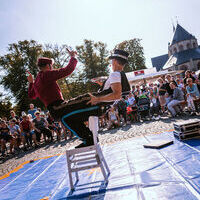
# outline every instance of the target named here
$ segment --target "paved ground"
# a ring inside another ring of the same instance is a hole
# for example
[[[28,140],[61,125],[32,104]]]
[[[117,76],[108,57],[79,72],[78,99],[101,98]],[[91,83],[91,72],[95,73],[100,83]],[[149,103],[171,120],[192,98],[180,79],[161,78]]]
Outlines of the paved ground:
[[[114,143],[122,140],[126,140],[133,137],[136,137],[147,134],[151,134],[160,133],[174,129],[173,128],[173,123],[176,122],[193,118],[196,119],[200,119],[200,116],[193,117],[189,116],[186,115],[186,116],[173,119],[169,118],[163,118],[158,121],[147,121],[138,123],[134,123],[130,125],[127,125],[117,129],[108,130],[104,130],[99,133],[99,138],[100,142],[104,145],[105,144]],[[67,149],[72,148],[80,143],[80,141],[76,139],[72,139],[67,141],[55,142],[45,146],[43,146],[35,150],[30,150],[27,152],[20,153],[20,154],[12,158],[10,157],[5,160],[1,160],[0,169],[0,176],[1,176],[5,174],[14,169],[22,163],[26,161],[29,161],[34,159],[41,158],[46,156],[53,155],[65,152]]]

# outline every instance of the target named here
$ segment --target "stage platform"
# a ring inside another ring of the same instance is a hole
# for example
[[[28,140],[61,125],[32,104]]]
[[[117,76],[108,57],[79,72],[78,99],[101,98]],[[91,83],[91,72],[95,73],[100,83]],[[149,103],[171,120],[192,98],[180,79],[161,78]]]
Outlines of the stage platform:
[[[60,200],[69,199],[122,200],[191,200],[200,199],[200,139],[194,139],[186,141],[179,141],[175,139],[172,132],[157,134],[134,138],[109,145],[106,145],[102,147],[105,158],[109,166],[111,173],[108,179],[108,183],[105,185],[103,177],[99,168],[79,172],[80,181],[77,183],[75,191],[72,194],[69,189],[69,180],[67,170],[66,159],[65,155],[58,155],[47,158],[39,159],[31,163],[25,163],[18,167],[14,172],[1,177],[0,184],[0,200],[28,200],[51,199]],[[172,139],[175,143],[160,149],[152,149],[144,148],[143,145],[156,140],[163,140],[166,139]]]

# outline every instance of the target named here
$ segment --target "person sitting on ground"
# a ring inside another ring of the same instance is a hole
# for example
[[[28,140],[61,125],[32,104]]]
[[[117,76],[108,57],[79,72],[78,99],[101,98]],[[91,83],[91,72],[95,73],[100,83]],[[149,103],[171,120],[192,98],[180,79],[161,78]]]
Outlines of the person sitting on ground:
[[[110,106],[112,107],[110,108],[108,113],[109,123],[108,129],[111,129],[114,125],[115,128],[120,126],[120,121],[118,113],[115,109],[114,106]]]
[[[34,108],[34,104],[30,104],[29,107],[30,105],[30,109],[28,110],[28,114],[31,114],[32,115],[32,119],[35,118],[35,115],[34,115],[37,110],[37,108]]]
[[[33,119],[32,124],[33,122],[33,127],[34,131],[36,134],[37,141],[40,142],[41,134],[43,134],[43,136],[45,143],[47,142],[46,138],[47,136],[50,142],[50,139],[52,143],[53,139],[52,133],[48,127],[48,123],[45,118],[44,118],[40,116],[40,112],[38,111],[36,111],[35,114],[35,119]]]
[[[172,117],[175,117],[178,113],[182,112],[181,111],[179,107],[178,104],[180,104],[180,102],[184,100],[184,95],[181,89],[180,90],[174,82],[172,82],[171,81],[170,86],[173,91],[173,95],[170,102],[168,103],[167,107],[170,112],[172,115]]]
[[[2,156],[5,156],[6,144],[8,141],[10,144],[10,154],[14,154],[13,153],[14,139],[13,138],[10,134],[10,130],[9,130],[8,126],[4,120],[0,122],[1,123],[0,130],[0,134],[1,148]]]
[[[194,100],[199,98],[200,94],[197,86],[195,82],[194,84],[191,78],[188,78],[187,81],[186,92],[187,90],[187,96],[188,108],[194,112],[196,111],[195,104],[194,105]]]

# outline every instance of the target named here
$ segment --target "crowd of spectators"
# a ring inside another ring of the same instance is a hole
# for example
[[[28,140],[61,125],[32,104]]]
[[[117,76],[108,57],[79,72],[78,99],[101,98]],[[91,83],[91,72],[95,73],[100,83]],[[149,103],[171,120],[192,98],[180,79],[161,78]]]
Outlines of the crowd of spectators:
[[[152,120],[159,120],[163,115],[168,116],[175,117],[182,114],[185,108],[190,114],[195,115],[198,110],[198,104],[200,96],[200,76],[197,76],[195,73],[188,70],[184,75],[178,74],[174,76],[168,74],[159,78],[155,81],[151,83],[132,86],[132,91],[126,96],[116,101],[111,105],[103,108],[104,114],[100,117],[99,123],[100,127],[110,129],[114,127],[115,128],[142,120],[142,118]],[[2,156],[5,156],[5,152],[12,154],[19,153],[21,150],[26,151],[31,148],[37,148],[42,144],[46,144],[54,141],[55,140],[60,141],[63,136],[65,140],[72,137],[71,132],[62,126],[61,122],[55,121],[50,115],[48,111],[44,112],[39,108],[35,108],[33,104],[30,104],[30,108],[27,113],[23,111],[19,118],[12,109],[10,113],[10,119],[3,117],[0,120],[0,149]],[[142,102],[144,106],[141,108]],[[143,110],[145,114],[142,116]],[[9,145],[9,151],[7,150]]]
[[[183,114],[183,111],[188,111],[192,115],[196,115],[200,102],[200,76],[198,76],[193,72],[188,70],[183,74],[177,74],[173,76],[169,74],[160,77],[155,81],[150,83],[133,85],[132,90],[129,95],[122,98],[109,107],[105,109],[106,111],[104,115],[100,119],[100,125],[103,127],[107,126],[108,128],[117,127],[121,126],[122,124],[133,123],[131,122],[141,121],[142,117],[145,119],[148,118],[151,120],[159,120],[163,116],[168,116],[173,118],[179,115]],[[140,105],[141,98],[146,100],[147,109],[146,116],[142,116]]]
[[[30,108],[26,114],[24,110],[19,118],[12,109],[11,111],[9,119],[3,116],[0,120],[0,150],[3,157],[7,154],[17,154],[21,151],[26,151],[33,148],[37,148],[41,145],[50,143],[55,140],[60,141],[63,134],[65,140],[72,137],[71,132],[62,126],[61,122],[54,121],[54,120],[50,115],[48,111],[44,112],[39,108],[35,109],[33,104],[30,104]],[[5,144],[10,144],[8,150],[8,145]]]

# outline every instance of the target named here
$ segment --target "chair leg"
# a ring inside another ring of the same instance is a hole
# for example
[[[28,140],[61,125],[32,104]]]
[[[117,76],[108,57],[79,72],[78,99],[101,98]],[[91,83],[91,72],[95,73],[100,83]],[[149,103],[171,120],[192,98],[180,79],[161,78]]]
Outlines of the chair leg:
[[[105,170],[103,165],[98,154],[96,154],[96,158],[97,162],[101,169],[102,173],[104,177],[104,180],[107,181],[107,178]]]
[[[110,171],[105,159],[102,152],[101,148],[98,146],[97,147],[97,151],[100,158],[100,161],[102,161],[101,164],[103,162],[104,165],[108,174],[110,174]]]
[[[67,160],[68,172],[70,184],[70,189],[73,190],[74,189],[72,177],[71,167],[71,163],[69,157],[69,156],[70,155],[66,154]]]

